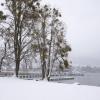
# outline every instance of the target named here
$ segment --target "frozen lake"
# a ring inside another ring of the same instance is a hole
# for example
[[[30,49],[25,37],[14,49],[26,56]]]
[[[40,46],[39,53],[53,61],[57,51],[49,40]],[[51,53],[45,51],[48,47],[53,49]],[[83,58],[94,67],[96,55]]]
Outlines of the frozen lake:
[[[69,83],[76,83],[74,82],[79,83],[82,85],[87,85],[96,86],[100,86],[100,73],[85,73],[84,76],[77,76],[73,77],[76,79],[72,80],[64,80],[59,82],[67,83],[71,84]]]

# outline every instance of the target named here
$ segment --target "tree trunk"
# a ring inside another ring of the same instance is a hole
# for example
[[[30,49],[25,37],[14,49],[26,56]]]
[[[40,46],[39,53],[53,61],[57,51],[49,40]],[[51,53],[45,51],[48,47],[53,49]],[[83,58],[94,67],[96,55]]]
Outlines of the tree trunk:
[[[18,75],[20,64],[21,48],[21,37],[22,27],[21,23],[22,25],[21,18],[21,4],[19,1],[18,8],[16,7],[17,3],[16,5],[16,1],[17,0],[13,1],[14,10],[13,8],[14,12],[15,19],[14,17],[15,25],[15,30],[14,39],[14,43],[15,57],[15,62],[16,68],[15,69],[16,77],[18,77]],[[19,13],[17,15],[17,11],[18,9]]]
[[[44,17],[44,22],[42,22],[42,31],[43,37],[42,35],[43,41],[42,54],[42,79],[45,79],[46,77],[46,36],[45,29],[46,25],[45,27],[46,22],[45,24],[45,19]]]
[[[42,67],[42,80],[45,79],[46,75],[45,76],[46,71],[46,67],[45,64],[46,66],[45,62],[43,62]]]
[[[18,77],[19,67],[19,61],[16,61],[16,67],[15,71],[16,73],[16,77]]]

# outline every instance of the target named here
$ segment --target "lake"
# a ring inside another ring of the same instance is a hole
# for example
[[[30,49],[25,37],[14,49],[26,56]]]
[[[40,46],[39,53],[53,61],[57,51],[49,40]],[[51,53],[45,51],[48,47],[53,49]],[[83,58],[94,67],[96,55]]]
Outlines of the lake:
[[[80,85],[84,85],[95,86],[100,86],[100,73],[85,73],[84,76],[74,76],[75,79],[73,80],[63,80],[58,82],[60,82],[69,84],[76,83],[80,83]]]

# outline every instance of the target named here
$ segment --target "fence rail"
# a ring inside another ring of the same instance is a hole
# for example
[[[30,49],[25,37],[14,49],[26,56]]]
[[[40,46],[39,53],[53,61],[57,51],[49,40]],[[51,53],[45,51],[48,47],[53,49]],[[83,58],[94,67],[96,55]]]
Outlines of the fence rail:
[[[22,79],[25,79],[30,80],[37,79],[37,80],[42,78],[42,73],[40,72],[39,74],[39,71],[34,72],[32,73],[33,72],[29,73],[31,72],[19,72],[19,73],[18,77]],[[57,75],[57,71],[56,73],[52,73],[50,79],[50,81],[54,81],[65,80],[70,80],[74,79],[73,76],[68,76],[68,74],[63,73],[65,74],[60,74],[58,73]],[[12,71],[2,71],[4,72],[0,72],[0,77],[10,77],[14,75],[14,72]]]

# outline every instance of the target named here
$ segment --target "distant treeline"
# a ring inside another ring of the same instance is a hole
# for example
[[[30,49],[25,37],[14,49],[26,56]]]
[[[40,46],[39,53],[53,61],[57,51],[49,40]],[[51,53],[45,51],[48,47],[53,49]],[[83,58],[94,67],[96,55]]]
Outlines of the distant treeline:
[[[78,67],[73,67],[72,69],[81,73],[90,73],[88,72],[93,73],[100,73],[100,67],[95,67],[87,66],[83,67],[85,66],[76,66]]]

